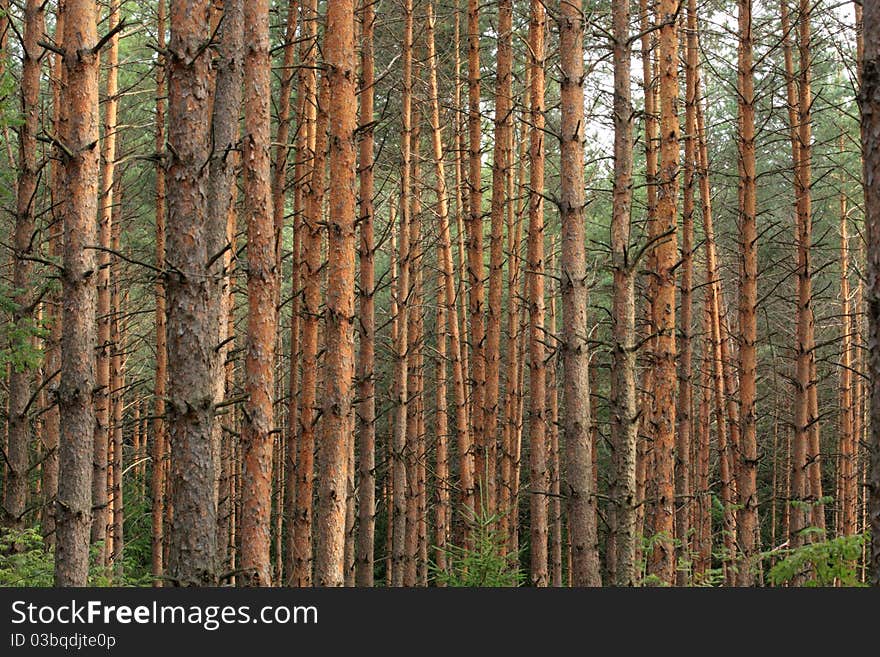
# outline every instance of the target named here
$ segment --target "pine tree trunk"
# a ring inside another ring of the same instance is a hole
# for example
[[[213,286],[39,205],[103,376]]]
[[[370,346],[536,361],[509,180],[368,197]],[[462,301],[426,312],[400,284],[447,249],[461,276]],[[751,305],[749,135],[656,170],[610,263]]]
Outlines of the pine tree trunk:
[[[165,541],[164,526],[167,463],[166,458],[167,450],[165,412],[165,398],[167,387],[167,342],[165,277],[159,275],[155,287],[156,309],[155,313],[156,333],[156,367],[154,387],[154,406],[151,491],[152,498],[151,523],[151,567],[155,587],[161,587],[164,572],[163,547]],[[158,154],[165,154],[166,65],[165,46],[165,0],[159,0],[157,26],[157,38],[158,56],[156,79],[155,147]],[[165,195],[165,167],[160,161],[155,168],[155,205],[156,265],[162,271],[165,267],[166,221]]]
[[[755,108],[752,50],[752,0],[739,0],[739,60],[738,73],[739,125],[740,244],[741,248],[739,321],[740,420],[742,428],[739,449],[738,493],[739,497],[738,534],[743,561],[738,570],[737,583],[741,586],[753,586],[755,582],[756,556],[760,547],[759,538],[757,486],[757,417],[756,410],[757,352],[757,280],[758,268],[756,191]]]
[[[275,232],[272,211],[270,157],[270,112],[271,62],[269,52],[269,0],[254,0],[244,3],[244,103],[245,125],[243,137],[243,192],[248,241],[247,252],[248,262],[247,277],[248,303],[244,387],[246,399],[242,425],[243,471],[241,536],[242,540],[241,567],[244,585],[265,586],[271,585],[270,532],[272,498],[273,398],[277,318],[275,296],[277,272],[275,254]]]
[[[562,246],[560,266],[563,324],[562,329],[564,426],[567,460],[564,494],[568,501],[569,527],[572,555],[570,566],[573,586],[601,586],[596,519],[596,502],[592,464],[589,364],[585,243],[584,152],[584,120],[583,13],[571,2],[561,2],[559,19],[561,71],[561,125],[560,150]]]
[[[443,298],[446,325],[449,336],[449,352],[453,376],[454,425],[458,451],[461,503],[465,517],[474,506],[474,484],[473,457],[468,417],[466,380],[467,372],[464,364],[462,347],[466,344],[460,333],[458,306],[458,287],[456,283],[447,193],[441,129],[440,102],[438,85],[437,56],[435,46],[435,21],[433,13],[433,3],[429,1],[426,34],[426,41],[429,66],[429,91],[431,106],[432,151],[435,168],[435,192],[437,199],[438,226]],[[451,517],[446,520],[451,523]]]
[[[530,570],[530,581],[533,586],[546,587],[549,583],[547,542],[548,536],[548,507],[546,493],[550,488],[547,460],[545,407],[546,383],[545,346],[544,223],[544,173],[545,77],[544,66],[545,48],[546,10],[541,0],[532,0],[529,30],[529,63],[531,87],[530,174],[527,268],[527,300],[529,311],[529,428]]]
[[[52,379],[48,389],[53,402],[47,411],[45,421],[45,440],[46,456],[41,470],[44,504],[41,522],[46,546],[54,546],[56,542],[56,506],[58,487],[58,459],[60,420],[57,396],[59,382],[58,375],[61,367],[62,311],[62,296],[56,291],[49,296],[49,317],[50,331],[44,368],[46,375]],[[64,197],[63,164],[56,160],[51,163],[51,175],[52,227],[50,231],[50,255],[59,263],[63,256],[64,229],[61,209]],[[61,135],[63,109],[61,105],[62,76],[64,68],[61,55],[55,53],[52,64],[52,83],[53,131],[56,136]],[[54,43],[62,48],[65,17],[64,0],[59,0],[56,9]]]
[[[63,42],[66,85],[62,87],[61,106],[69,107],[64,127],[59,136],[69,153],[60,148],[64,167],[63,178],[66,194],[64,213],[64,267],[62,275],[63,317],[61,377],[58,394],[61,430],[59,449],[59,484],[57,512],[57,546],[55,556],[55,586],[83,586],[87,583],[89,560],[89,534],[92,517],[92,444],[95,418],[92,394],[95,384],[94,351],[96,340],[94,319],[96,307],[95,254],[89,247],[96,243],[96,223],[99,173],[98,54],[93,50],[97,44],[95,5],[91,0],[68,0]]]
[[[21,82],[21,97],[22,119],[19,129],[19,159],[13,244],[14,250],[12,287],[14,308],[11,323],[21,342],[16,348],[26,352],[30,347],[33,320],[32,265],[35,243],[33,239],[36,212],[38,175],[37,150],[37,134],[40,128],[39,90],[43,50],[37,42],[42,38],[44,26],[44,4],[36,0],[28,0],[25,7],[25,17]],[[8,446],[4,454],[7,470],[3,503],[5,519],[12,527],[23,527],[26,507],[29,464],[29,447],[33,437],[32,422],[28,410],[35,382],[34,369],[16,364],[10,369],[9,382]]]
[[[356,193],[356,87],[357,83],[354,35],[354,0],[343,0],[329,4],[324,48],[330,87],[329,109],[330,119],[329,185],[330,189],[328,223],[329,236],[326,341],[327,356],[324,401],[324,436],[318,448],[319,481],[315,579],[318,586],[343,586],[345,509],[350,418],[352,411],[352,382],[354,374],[354,298]]]
[[[487,473],[487,500],[490,513],[495,513],[497,498],[496,484],[497,476],[497,442],[500,389],[502,308],[504,255],[504,214],[508,204],[509,178],[512,171],[512,147],[513,113],[512,82],[513,52],[512,0],[501,0],[498,4],[498,36],[496,56],[495,119],[490,219],[491,227],[489,275],[487,306],[485,362],[486,366],[486,381],[483,401],[484,411],[486,469]]]
[[[374,571],[376,460],[376,397],[375,344],[376,331],[374,294],[376,290],[375,268],[374,217],[373,197],[374,193],[374,65],[373,36],[376,17],[373,2],[364,2],[361,12],[361,67],[359,103],[360,136],[359,153],[360,218],[359,309],[358,314],[359,346],[357,369],[359,475],[358,538],[356,561],[356,585],[367,587],[373,586]]]
[[[113,231],[114,179],[116,152],[116,130],[118,103],[118,35],[114,35],[108,43],[107,56],[106,100],[104,104],[103,137],[101,144],[101,186],[99,192],[99,240],[101,249],[98,253],[97,308],[98,348],[96,356],[96,378],[95,405],[96,425],[94,433],[93,478],[93,512],[91,538],[92,544],[98,544],[98,564],[107,565],[110,547],[109,529],[112,522],[112,514],[108,494],[108,456],[112,408],[111,389],[111,262],[110,251]],[[112,31],[119,22],[119,3],[114,0],[110,5],[107,28]]]
[[[630,15],[628,3],[613,3],[612,15],[614,43],[614,187],[611,234],[613,281],[612,315],[611,422],[613,469],[610,496],[609,561],[615,566],[609,569],[610,582],[618,586],[634,586],[636,582],[636,520],[638,500],[636,496],[636,457],[639,425],[637,405],[636,370],[634,271],[636,264],[630,254],[633,152],[633,113],[631,94],[629,28]]]
[[[227,331],[229,313],[233,310],[227,302],[232,256],[232,248],[227,235],[230,216],[234,217],[237,192],[236,175],[238,160],[239,127],[242,101],[244,31],[243,0],[227,0],[224,4],[218,35],[212,118],[212,138],[214,146],[209,165],[207,248],[211,262],[209,283],[212,300],[211,309],[217,313],[210,318],[215,338],[215,351],[212,373],[214,385],[214,404],[223,403],[226,393],[225,361],[229,350]],[[226,515],[226,505],[222,491],[222,446],[224,431],[220,418],[215,418],[212,430],[212,447],[215,469],[215,496],[218,506],[218,548],[221,565],[226,561],[225,538],[220,538]]]
[[[864,163],[864,181],[868,259],[865,295],[867,304],[869,337],[868,368],[870,387],[868,445],[870,460],[867,487],[868,513],[872,536],[869,551],[869,576],[874,586],[880,586],[880,384],[880,351],[877,347],[880,336],[880,182],[877,175],[880,170],[880,40],[880,7],[874,3],[866,3],[863,7],[864,37],[864,54],[862,64],[862,83],[860,93],[862,148]]]
[[[216,533],[215,474],[212,433],[214,411],[212,378],[216,337],[212,297],[206,269],[211,255],[208,251],[206,187],[208,183],[207,161],[209,154],[211,61],[203,46],[210,33],[206,18],[209,7],[207,0],[173,0],[170,13],[171,38],[167,54],[169,58],[169,161],[166,175],[176,183],[168,188],[168,218],[166,260],[169,271],[166,283],[168,354],[168,400],[166,412],[171,453],[171,506],[173,510],[168,568],[171,579],[178,585],[208,585],[216,582]]]
[[[484,285],[481,126],[480,18],[479,9],[479,0],[468,0],[467,19],[468,43],[468,161],[467,183],[469,192],[468,208],[469,212],[466,223],[467,241],[468,296],[470,321],[471,419],[473,442],[475,485],[475,510],[478,515],[484,503],[488,501],[487,440],[485,431],[484,404],[486,378],[485,341],[485,330],[483,313]]]

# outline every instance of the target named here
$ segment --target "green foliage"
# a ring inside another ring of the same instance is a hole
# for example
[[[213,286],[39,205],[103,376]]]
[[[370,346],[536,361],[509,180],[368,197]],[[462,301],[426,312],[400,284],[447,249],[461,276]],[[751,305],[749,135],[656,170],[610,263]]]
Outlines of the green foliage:
[[[43,538],[38,527],[31,527],[21,530],[3,530],[0,534],[0,586],[11,586],[52,587],[54,574],[53,551],[45,549]]]
[[[442,570],[433,563],[428,564],[433,578],[437,583],[450,587],[514,587],[522,585],[525,580],[525,574],[518,567],[519,555],[515,553],[504,554],[505,537],[497,530],[499,516],[484,512],[474,518],[471,529],[472,548],[468,548],[452,545],[444,549],[447,559],[447,570]]]
[[[823,587],[837,585],[851,587],[866,586],[859,581],[857,565],[863,547],[867,541],[866,533],[849,536],[843,536],[828,540],[809,543],[800,547],[783,551],[784,557],[771,568],[768,574],[769,582],[775,585],[791,584],[804,577],[802,585],[806,587]],[[764,559],[771,556],[769,552],[763,555]],[[808,533],[817,528],[808,528]],[[772,554],[779,555],[779,551]]]

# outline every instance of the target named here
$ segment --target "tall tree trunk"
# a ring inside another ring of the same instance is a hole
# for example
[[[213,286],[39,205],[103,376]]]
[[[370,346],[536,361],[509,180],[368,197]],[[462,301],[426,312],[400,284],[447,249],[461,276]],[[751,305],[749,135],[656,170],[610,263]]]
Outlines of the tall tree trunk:
[[[867,240],[867,283],[865,293],[868,309],[869,350],[868,355],[870,422],[868,433],[868,447],[870,459],[867,491],[869,520],[872,535],[869,553],[869,575],[874,586],[880,586],[880,383],[880,351],[877,347],[880,336],[880,180],[877,175],[880,170],[880,38],[880,6],[874,3],[866,3],[863,8],[864,40],[864,53],[862,63],[862,83],[859,97],[861,112],[861,124]]]
[[[474,508],[474,482],[473,457],[468,417],[466,380],[467,374],[462,348],[466,341],[461,337],[458,308],[458,288],[455,278],[455,267],[449,217],[444,158],[442,144],[439,88],[438,83],[438,64],[435,46],[435,20],[433,14],[433,3],[429,2],[426,35],[429,65],[429,91],[431,106],[432,154],[435,166],[435,192],[437,199],[438,228],[440,240],[440,260],[443,279],[443,296],[442,301],[445,305],[445,318],[450,341],[449,350],[452,369],[455,412],[454,419],[459,465],[461,503],[465,513]]]
[[[344,0],[329,4],[324,45],[330,88],[330,129],[329,176],[330,190],[328,222],[329,244],[328,258],[326,386],[324,408],[324,436],[318,451],[318,466],[321,474],[318,495],[319,525],[316,544],[315,582],[321,586],[342,586],[348,451],[352,405],[352,382],[354,374],[354,297],[356,192],[356,87],[357,83],[354,35],[354,0]]]
[[[310,586],[312,576],[312,510],[314,483],[314,452],[317,423],[317,379],[318,337],[321,297],[322,225],[328,119],[329,84],[324,74],[320,81],[320,91],[315,94],[315,67],[317,63],[317,42],[318,20],[316,0],[312,0],[308,21],[308,34],[311,41],[304,58],[305,66],[311,67],[302,87],[306,109],[305,124],[309,130],[309,156],[311,160],[311,173],[306,188],[306,204],[304,217],[301,264],[303,268],[302,377],[300,395],[299,421],[300,425],[297,465],[296,512],[294,520],[294,553],[291,585]]]
[[[612,313],[611,438],[614,471],[610,489],[611,503],[609,508],[611,516],[609,546],[614,567],[609,574],[612,584],[620,586],[634,586],[637,580],[636,563],[636,514],[639,501],[636,497],[636,458],[639,420],[637,412],[634,271],[636,265],[630,253],[633,152],[633,113],[631,95],[629,26],[630,16],[628,3],[613,3],[612,8],[614,55],[614,184],[611,232],[613,283]]]
[[[717,436],[717,447],[719,456],[720,495],[723,508],[723,534],[725,545],[725,579],[730,584],[734,583],[734,572],[726,563],[735,552],[736,540],[736,521],[734,507],[735,496],[729,445],[736,442],[733,438],[739,431],[737,422],[729,422],[727,409],[733,402],[728,399],[725,371],[726,338],[722,333],[722,313],[723,297],[715,235],[711,189],[708,174],[708,148],[703,103],[700,99],[696,111],[698,143],[698,170],[704,235],[706,244],[706,275],[708,282],[708,296],[712,362],[712,385],[714,393]],[[696,97],[701,98],[701,81],[698,68],[696,87]]]
[[[209,283],[212,297],[210,322],[213,327],[215,344],[212,371],[215,404],[223,403],[226,393],[225,363],[230,345],[227,334],[231,304],[227,303],[233,249],[228,237],[228,225],[235,217],[235,202],[237,194],[236,177],[239,149],[239,127],[241,114],[244,46],[243,0],[227,0],[224,5],[218,36],[212,117],[212,142],[214,146],[209,165],[207,232],[207,250],[211,262]],[[220,532],[224,526],[227,505],[221,490],[222,476],[222,444],[225,430],[218,417],[212,427],[212,447],[215,469],[215,496],[218,506],[218,548],[221,564],[225,563],[225,540],[221,540]]]
[[[676,401],[675,492],[676,497],[675,514],[676,562],[689,562],[689,543],[692,524],[694,464],[692,460],[693,360],[693,276],[696,148],[696,73],[698,57],[696,33],[696,8],[694,0],[689,0],[686,18],[682,19],[682,26],[686,27],[685,64],[686,80],[685,103],[684,176],[683,193],[680,298],[680,345],[677,370],[678,394]],[[689,574],[685,568],[676,568],[676,585],[687,586]]]
[[[739,448],[738,489],[739,498],[738,535],[743,561],[738,571],[737,583],[741,586],[753,586],[755,582],[756,557],[759,546],[758,536],[756,389],[757,373],[757,282],[758,266],[756,196],[755,106],[752,48],[752,0],[739,0],[739,33],[738,97],[739,101],[739,214],[741,255],[739,321],[740,422],[742,427]]]
[[[18,349],[27,350],[32,339],[34,307],[31,276],[33,267],[31,261],[36,243],[33,237],[38,178],[37,147],[37,134],[39,130],[39,90],[43,50],[38,43],[42,36],[44,27],[44,4],[36,0],[28,0],[25,7],[25,17],[21,82],[21,99],[22,121],[19,127],[19,158],[14,235],[13,284],[13,296],[14,308],[11,321],[23,344],[14,345]],[[22,527],[26,508],[29,464],[29,451],[32,435],[29,407],[35,381],[34,369],[16,364],[10,370],[9,383],[8,446],[5,456],[8,465],[3,505],[10,526]]]
[[[161,587],[164,570],[163,552],[166,479],[166,441],[165,398],[167,387],[167,344],[165,276],[158,276],[155,287],[156,307],[155,315],[156,331],[156,366],[154,386],[154,406],[151,489],[152,503],[151,567],[155,586]],[[157,26],[157,48],[155,144],[157,154],[165,154],[165,102],[166,84],[165,21],[166,15],[165,0],[159,0]],[[156,267],[164,271],[165,265],[166,224],[165,191],[165,165],[160,161],[155,168],[155,199]]]
[[[210,3],[206,0],[172,0],[170,14],[171,38],[167,54],[169,58],[169,158],[167,174],[176,183],[168,188],[168,213],[166,302],[168,311],[168,401],[166,414],[171,451],[171,503],[173,510],[168,568],[171,579],[179,585],[208,585],[216,582],[216,529],[215,474],[212,434],[214,411],[212,380],[216,334],[211,318],[215,316],[207,269],[211,255],[208,251],[206,187],[208,182],[207,160],[209,156],[211,60],[203,45],[209,37],[208,13]]]
[[[561,193],[562,245],[560,267],[563,321],[562,326],[564,426],[567,455],[567,468],[564,494],[568,500],[569,528],[572,555],[570,565],[573,586],[601,586],[596,519],[596,500],[592,468],[591,423],[588,368],[589,362],[587,304],[587,281],[585,243],[584,90],[583,39],[584,35],[583,12],[573,2],[560,2],[561,112]]]
[[[406,512],[407,469],[406,456],[408,370],[407,359],[408,337],[408,311],[410,288],[410,208],[411,175],[412,107],[413,13],[412,0],[404,0],[403,72],[401,155],[401,177],[399,247],[396,299],[397,304],[395,346],[394,383],[394,410],[392,444],[393,472],[393,506],[392,585],[403,586],[405,575],[407,519]]]
[[[93,478],[93,511],[91,541],[98,544],[98,564],[107,565],[110,545],[109,527],[112,522],[108,493],[108,455],[112,406],[111,393],[111,258],[110,250],[113,230],[114,180],[116,153],[116,129],[118,105],[118,35],[114,34],[108,43],[107,54],[106,99],[104,106],[103,137],[101,144],[101,183],[99,201],[99,240],[101,249],[98,254],[97,307],[98,349],[96,356],[96,376],[95,407],[96,425],[94,433]],[[110,4],[107,27],[112,33],[119,21],[119,2],[114,0]]]
[[[857,533],[857,511],[858,491],[856,483],[858,442],[854,430],[853,371],[855,360],[853,347],[851,293],[849,278],[850,263],[847,198],[845,188],[845,183],[841,174],[839,182],[841,188],[839,193],[840,221],[840,295],[841,303],[840,314],[844,322],[841,349],[841,359],[839,379],[839,437],[838,490],[837,501],[838,509],[837,536],[850,536]],[[842,134],[839,141],[842,155],[844,139]]]
[[[51,377],[49,388],[52,400],[45,419],[45,442],[46,454],[41,471],[43,492],[45,501],[41,521],[45,541],[48,546],[54,546],[57,538],[55,528],[58,485],[58,459],[60,420],[57,396],[59,382],[58,375],[61,364],[61,345],[62,333],[61,318],[62,297],[57,291],[50,295],[49,311],[50,332],[44,368],[47,377]],[[63,256],[64,223],[62,213],[64,194],[63,165],[58,159],[51,164],[51,179],[52,225],[50,231],[50,255],[59,263]],[[64,111],[61,104],[62,77],[64,69],[62,55],[55,53],[52,64],[52,101],[53,113],[52,122],[54,134],[59,137],[62,133],[62,115]],[[63,39],[65,16],[64,0],[59,0],[56,7],[54,43],[63,49]]]
[[[504,214],[509,202],[507,198],[513,163],[512,150],[513,113],[512,82],[513,52],[512,0],[501,0],[498,4],[498,39],[496,55],[495,121],[490,219],[491,223],[490,254],[486,331],[484,411],[486,469],[488,474],[487,500],[491,514],[495,512],[497,495],[496,486],[497,474],[497,441],[500,391],[501,339],[504,256]]]
[[[359,349],[357,361],[357,396],[359,400],[357,408],[359,461],[358,466],[359,476],[358,539],[356,559],[356,585],[367,587],[373,586],[374,571],[376,462],[375,455],[376,440],[375,301],[376,282],[375,278],[374,207],[374,64],[373,37],[376,18],[374,4],[369,0],[365,0],[361,9],[361,67],[359,103],[360,138],[358,163],[360,192],[359,311]]]
[[[244,387],[246,399],[242,432],[244,470],[243,474],[241,535],[242,541],[241,565],[245,584],[253,586],[271,585],[270,530],[272,498],[273,398],[277,316],[275,294],[277,271],[275,253],[275,231],[272,213],[270,150],[270,122],[271,62],[269,52],[269,0],[254,0],[244,3],[244,87],[245,130],[243,137],[243,155],[244,201],[248,240],[248,268],[247,272],[248,306]]]
[[[674,528],[674,465],[675,425],[674,421],[676,374],[675,369],[676,347],[675,324],[675,274],[677,263],[677,210],[679,157],[678,78],[678,47],[677,20],[680,0],[661,0],[658,7],[659,37],[659,57],[660,141],[654,255],[654,273],[656,277],[656,293],[652,300],[652,326],[656,333],[653,360],[653,402],[651,423],[653,439],[654,477],[657,483],[654,530],[657,537],[651,556],[650,572],[666,583],[673,583],[675,566],[672,536]]]
[[[481,116],[480,27],[479,0],[468,0],[467,20],[468,46],[468,166],[467,184],[469,191],[468,209],[469,213],[466,223],[468,264],[468,289],[470,324],[471,403],[471,421],[473,436],[475,484],[475,510],[477,514],[486,500],[488,484],[484,403],[486,363],[485,358],[485,330],[483,314],[484,282],[481,128]]]
[[[527,294],[529,313],[529,438],[530,558],[530,580],[533,586],[547,587],[549,583],[547,541],[548,537],[548,509],[546,493],[549,489],[547,458],[545,408],[546,373],[545,354],[544,213],[544,194],[545,51],[546,10],[541,0],[532,0],[529,29],[529,64],[531,85],[530,174],[527,264]]]
[[[92,517],[92,444],[95,420],[92,393],[95,383],[94,352],[96,337],[94,322],[96,298],[95,277],[96,257],[90,246],[95,244],[99,169],[98,64],[95,4],[90,0],[67,0],[63,43],[66,86],[62,86],[61,105],[68,107],[64,128],[58,137],[66,147],[59,149],[64,165],[64,183],[66,190],[62,284],[63,317],[61,377],[58,394],[61,429],[59,452],[59,485],[57,511],[57,546],[55,556],[55,586],[83,586],[87,583],[89,560],[89,534]]]

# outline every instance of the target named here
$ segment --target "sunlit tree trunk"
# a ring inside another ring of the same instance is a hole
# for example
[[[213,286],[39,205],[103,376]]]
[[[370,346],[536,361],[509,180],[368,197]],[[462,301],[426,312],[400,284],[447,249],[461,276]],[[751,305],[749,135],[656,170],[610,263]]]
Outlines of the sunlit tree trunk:
[[[738,482],[739,508],[737,523],[739,543],[743,559],[738,571],[737,583],[741,586],[752,586],[755,582],[755,558],[760,546],[759,539],[757,485],[757,418],[756,411],[757,351],[757,310],[758,240],[756,200],[755,105],[752,47],[752,0],[740,0],[738,13],[739,27],[738,103],[739,115],[739,197],[741,266],[740,271],[739,335],[740,409],[741,434],[739,447]]]
[[[549,489],[549,477],[547,461],[545,405],[546,374],[545,351],[544,216],[544,174],[545,48],[546,10],[541,0],[532,0],[529,29],[529,54],[531,115],[530,144],[529,150],[530,166],[529,214],[527,260],[527,300],[529,312],[529,433],[530,531],[530,580],[532,585],[546,587],[549,583],[547,542],[548,536],[548,507],[546,493]]]
[[[58,136],[64,145],[58,149],[64,165],[63,177],[65,189],[62,295],[63,300],[61,376],[58,393],[61,430],[59,449],[59,483],[57,513],[57,545],[55,555],[55,586],[84,586],[87,582],[89,562],[89,535],[92,518],[92,444],[95,418],[92,394],[95,384],[94,349],[96,345],[95,314],[96,307],[95,254],[89,247],[96,243],[96,223],[99,173],[98,54],[95,4],[90,0],[67,0],[63,44],[66,85],[62,86],[61,105],[69,107],[64,128]]]

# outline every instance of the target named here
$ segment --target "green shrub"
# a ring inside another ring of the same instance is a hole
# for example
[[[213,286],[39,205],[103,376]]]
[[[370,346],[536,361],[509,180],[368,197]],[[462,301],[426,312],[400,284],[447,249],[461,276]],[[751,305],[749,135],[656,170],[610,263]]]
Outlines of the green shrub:
[[[473,545],[469,548],[454,545],[450,545],[443,550],[447,559],[447,568],[443,571],[433,563],[428,564],[433,578],[437,583],[450,587],[514,587],[522,585],[525,580],[524,574],[519,568],[519,555],[515,553],[504,553],[505,537],[496,529],[499,519],[497,515],[483,513],[473,519],[470,537]]]
[[[866,533],[849,536],[843,536],[828,540],[809,543],[800,547],[781,551],[782,558],[769,570],[768,577],[771,584],[778,585],[792,584],[802,578],[801,585],[807,587],[823,587],[837,585],[850,587],[865,586],[859,579],[857,565],[867,538]],[[764,558],[770,557],[770,553],[764,553]],[[780,551],[776,551],[774,555],[779,557]]]

